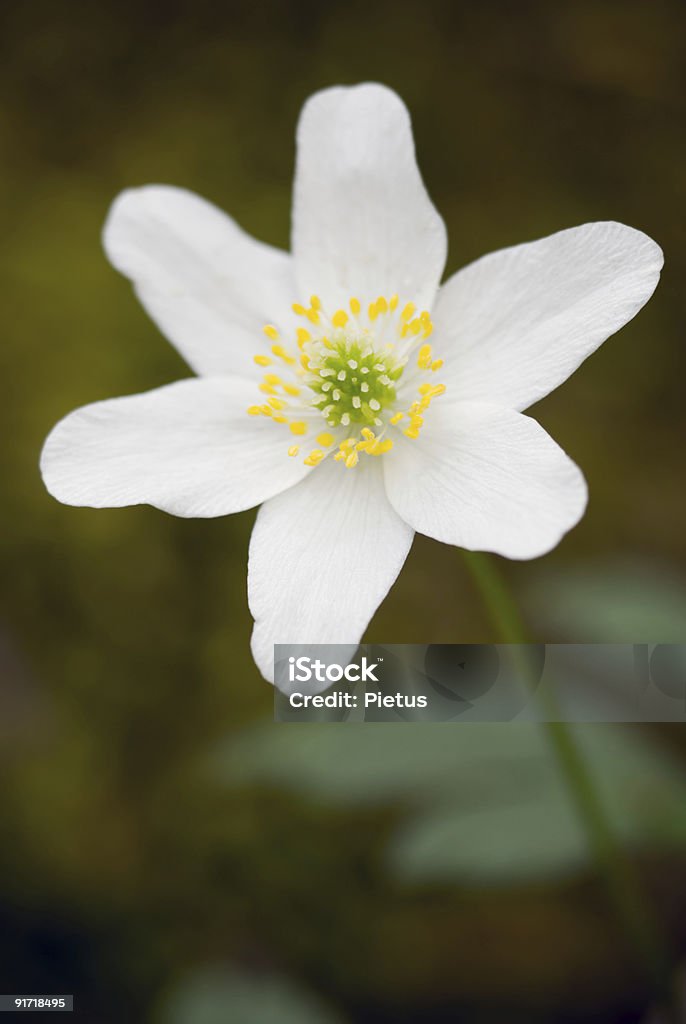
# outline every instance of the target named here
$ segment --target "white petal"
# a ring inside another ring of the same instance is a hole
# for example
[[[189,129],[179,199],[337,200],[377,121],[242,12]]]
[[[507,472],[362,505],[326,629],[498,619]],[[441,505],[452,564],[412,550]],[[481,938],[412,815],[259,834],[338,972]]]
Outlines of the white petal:
[[[298,148],[294,191],[293,248],[300,295],[318,294],[328,303],[341,304],[354,295],[363,300],[399,293],[402,300],[411,299],[423,307],[430,307],[444,268],[447,244],[444,224],[428,196],[417,167],[409,113],[395,92],[379,84],[364,84],[350,88],[334,87],[313,95],[303,107],[297,134]]]
[[[433,316],[437,349],[446,361],[442,375],[451,396],[459,400],[492,402],[523,410],[561,384],[603,341],[634,317],[656,288],[664,258],[658,245],[643,233],[617,222],[597,222],[566,230],[537,241],[494,252],[460,270],[441,288]]]
[[[536,421],[517,412],[479,403],[465,403],[441,408],[439,397],[427,413],[419,438],[411,441],[401,435],[393,450],[383,457],[387,494],[396,511],[416,530],[438,540],[472,550],[487,550],[515,559],[535,558],[554,548],[566,531],[576,524],[586,508],[586,484],[579,469]]]
[[[258,514],[250,545],[248,590],[250,606],[255,622],[251,648],[258,666],[266,679],[273,680],[273,644],[296,644],[357,643],[374,612],[397,577],[411,545],[413,532],[390,506],[385,494],[379,460],[366,457],[351,471],[327,458],[302,484],[264,504]]]
[[[58,423],[46,441],[41,458],[41,467],[46,487],[54,497],[67,504],[97,507],[117,507],[145,503],[183,517],[214,517],[248,509],[298,482],[309,472],[299,459],[287,457],[287,449],[292,440],[287,427],[246,413],[247,405],[255,400],[253,383],[239,379],[193,379],[175,383],[146,393],[99,402],[77,410]]]
[[[246,374],[255,370],[251,357],[258,351],[266,351],[262,327],[288,314],[294,297],[291,256],[251,238],[224,212],[191,192],[169,186],[151,185],[123,192],[114,202],[104,228],[103,243],[111,263],[132,281],[142,305],[196,373],[206,375],[229,373]]]

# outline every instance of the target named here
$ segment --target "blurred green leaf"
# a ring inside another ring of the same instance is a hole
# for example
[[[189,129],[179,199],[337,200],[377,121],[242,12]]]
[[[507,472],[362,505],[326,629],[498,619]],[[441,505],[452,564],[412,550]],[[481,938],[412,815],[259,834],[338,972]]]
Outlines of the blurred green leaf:
[[[552,879],[584,868],[589,862],[587,841],[561,777],[545,746],[542,732],[530,739],[539,749],[541,786],[535,794],[522,785],[520,798],[513,804],[466,811],[458,802],[436,806],[423,815],[411,818],[395,837],[388,856],[398,876],[415,881],[453,881],[488,884]],[[574,732],[600,791],[612,826],[625,844],[639,846],[686,847],[686,780],[680,767],[634,728],[575,726]],[[489,757],[488,745],[483,746],[483,758]]]
[[[342,1024],[342,1018],[326,1007],[314,996],[280,976],[251,975],[215,968],[207,968],[188,976],[167,998],[158,1019],[159,1024]]]
[[[417,881],[447,881],[490,884],[554,877],[585,867],[588,861],[586,840],[547,742],[544,729],[528,722],[445,726],[276,726],[250,730],[222,752],[217,764],[222,778],[232,783],[256,782],[297,791],[311,798],[348,804],[405,803],[409,812],[389,847],[390,862],[399,876]],[[573,729],[599,788],[613,826],[626,844],[659,847],[686,846],[686,779],[680,765],[636,726],[577,726]]]
[[[580,642],[624,643],[633,642],[683,642],[686,619],[686,582],[664,566],[633,560],[613,563],[595,562],[566,569],[563,575],[541,570],[525,593],[526,601],[540,627],[553,629],[565,637]]]

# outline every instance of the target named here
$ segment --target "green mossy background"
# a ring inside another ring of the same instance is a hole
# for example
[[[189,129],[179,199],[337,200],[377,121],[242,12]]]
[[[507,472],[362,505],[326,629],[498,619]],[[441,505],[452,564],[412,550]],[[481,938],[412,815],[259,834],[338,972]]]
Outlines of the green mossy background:
[[[25,2],[0,8],[0,308],[2,312],[0,434],[2,595],[0,599],[0,991],[75,992],[80,1019],[91,1022],[172,1021],[176,987],[195,970],[219,962],[259,980],[277,974],[322,998],[348,1021],[576,1022],[640,1020],[650,998],[589,868],[572,876],[474,889],[465,881],[424,887],[390,877],[384,855],[402,810],[402,797],[341,803],[249,775],[228,785],[205,770],[207,756],[271,715],[271,692],[251,663],[245,573],[252,513],[213,521],[182,521],[148,508],[104,511],[60,507],[44,493],[37,467],[41,443],[55,421],[79,404],[151,388],[189,374],[102,255],[99,234],[110,200],[126,186],[162,181],[187,187],[225,207],[252,235],[287,248],[296,117],[306,96],[325,85],[377,79],[397,89],[411,109],[421,170],[450,236],[448,273],[483,253],[586,221],[616,219],[647,231],[664,247],[667,267],[648,308],[534,412],[588,475],[591,497],[588,515],[554,553],[535,563],[503,566],[524,601],[536,582],[531,624],[538,641],[591,639],[571,616],[551,635],[539,598],[579,569],[612,582],[615,563],[625,567],[613,591],[621,605],[628,577],[641,580],[637,606],[647,623],[665,585],[679,590],[686,575],[684,438],[686,358],[686,8],[676,0],[612,2],[300,2]],[[403,574],[371,624],[368,636],[385,642],[493,640],[458,554],[418,537]],[[675,945],[684,948],[686,858],[653,842],[639,861]],[[683,764],[686,748],[680,727],[656,737]],[[628,641],[650,639],[622,616]],[[380,761],[389,732],[377,729]]]

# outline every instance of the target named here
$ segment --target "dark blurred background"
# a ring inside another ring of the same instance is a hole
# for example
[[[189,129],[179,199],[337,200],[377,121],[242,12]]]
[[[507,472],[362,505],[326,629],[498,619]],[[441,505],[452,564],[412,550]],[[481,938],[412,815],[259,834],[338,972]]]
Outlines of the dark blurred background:
[[[0,992],[75,993],[78,1019],[103,1024],[132,1020],[168,1024],[466,1021],[470,1024],[644,1021],[654,998],[608,902],[542,738],[523,727],[297,727],[271,724],[272,694],[251,663],[245,577],[252,513],[211,521],[182,521],[148,508],[102,511],[61,507],[45,494],[37,471],[41,442],[56,420],[79,404],[157,386],[189,373],[103,257],[98,237],[109,203],[123,187],[151,182],[181,184],[224,206],[251,234],[287,248],[296,118],[308,94],[330,84],[377,79],[397,89],[411,109],[421,170],[450,233],[448,273],[485,252],[595,219],[618,219],[650,233],[666,250],[664,278],[648,307],[535,413],[586,472],[592,494],[587,516],[554,553],[531,564],[503,564],[538,641],[681,641],[686,618],[685,437],[686,319],[686,8],[677,0],[541,2],[177,2],[27,2],[0,7],[1,292],[0,523]],[[682,729],[588,728],[579,731],[618,830],[646,886],[678,960],[686,947],[686,744]],[[368,630],[378,641],[492,641],[494,637],[458,552],[418,537],[404,572]]]

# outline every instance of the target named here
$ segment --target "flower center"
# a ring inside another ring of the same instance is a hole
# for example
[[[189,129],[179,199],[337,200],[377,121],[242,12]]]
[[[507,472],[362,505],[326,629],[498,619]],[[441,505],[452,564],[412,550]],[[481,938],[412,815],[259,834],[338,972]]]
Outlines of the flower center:
[[[318,431],[315,447],[304,458],[305,464],[315,466],[333,451],[333,458],[351,469],[358,463],[360,454],[381,455],[393,448],[392,432],[400,428],[410,439],[416,439],[423,424],[423,414],[434,399],[445,391],[445,385],[428,382],[444,361],[433,358],[432,346],[426,341],[434,329],[428,312],[417,314],[414,304],[408,301],[400,310],[397,294],[389,298],[379,297],[364,310],[356,297],[349,300],[349,312],[341,308],[329,316],[317,296],[311,296],[309,308],[296,303],[292,308],[304,325],[296,327],[293,343],[282,342],[280,330],[269,324],[263,330],[272,343],[270,355],[256,355],[253,360],[264,369],[280,364],[280,373],[266,371],[260,388],[267,402],[249,407],[248,414],[268,416],[274,423],[287,425],[295,437]],[[300,452],[300,444],[288,447],[288,456],[297,457]]]

